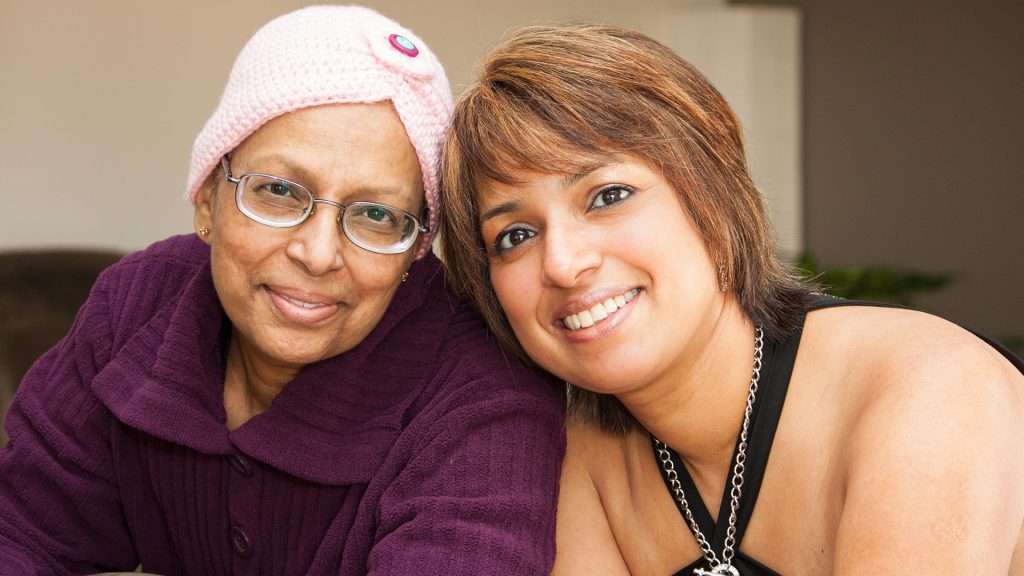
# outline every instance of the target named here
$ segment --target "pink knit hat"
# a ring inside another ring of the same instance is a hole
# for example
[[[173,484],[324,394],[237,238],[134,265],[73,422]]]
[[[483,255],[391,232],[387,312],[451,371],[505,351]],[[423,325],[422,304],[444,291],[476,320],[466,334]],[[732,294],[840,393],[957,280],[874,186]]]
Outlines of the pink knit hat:
[[[290,111],[330,103],[353,103],[392,102],[417,154],[422,174],[431,232],[422,240],[417,257],[422,257],[430,247],[430,239],[437,226],[438,213],[437,170],[440,151],[452,106],[451,90],[441,64],[421,39],[395,22],[368,8],[356,6],[310,6],[274,19],[262,27],[247,43],[235,62],[219,105],[195,140],[192,153],[186,196],[194,204],[197,191],[222,158],[266,122]]]

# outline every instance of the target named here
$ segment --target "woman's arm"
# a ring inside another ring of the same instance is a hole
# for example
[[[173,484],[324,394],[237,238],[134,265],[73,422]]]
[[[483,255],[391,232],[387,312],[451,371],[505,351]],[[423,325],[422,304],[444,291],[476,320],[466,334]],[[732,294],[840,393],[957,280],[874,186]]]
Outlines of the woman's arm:
[[[92,572],[108,569],[133,569],[138,563],[125,525],[113,473],[109,440],[111,416],[91,394],[88,386],[109,352],[109,321],[102,288],[96,288],[69,333],[57,346],[38,360],[22,381],[6,420],[11,443],[0,451],[0,574],[58,574]]]
[[[836,541],[835,574],[1006,574],[1021,532],[1024,504],[1024,378],[991,348],[958,328],[933,319],[923,319],[904,330],[901,338],[875,344],[888,353],[876,355],[878,362],[865,361],[860,377],[874,380],[868,387],[876,393],[865,401],[842,456],[848,468],[845,498]]]
[[[499,376],[509,383],[496,388],[493,378],[469,379],[445,391],[414,418],[392,451],[392,455],[407,454],[402,470],[384,488],[380,498],[377,534],[364,571],[372,575],[429,574],[462,575],[495,574],[548,575],[554,558],[555,509],[558,495],[558,472],[564,451],[564,405],[557,390],[522,368]]]

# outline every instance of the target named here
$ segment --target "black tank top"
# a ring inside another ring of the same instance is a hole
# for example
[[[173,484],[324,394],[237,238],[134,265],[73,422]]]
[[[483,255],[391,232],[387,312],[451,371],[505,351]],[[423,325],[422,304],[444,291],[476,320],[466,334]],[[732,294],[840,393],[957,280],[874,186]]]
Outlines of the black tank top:
[[[755,506],[786,395],[802,333],[803,320],[799,327],[782,341],[764,340],[762,354],[762,372],[751,418],[742,496],[737,514],[733,564],[743,576],[781,576],[777,572],[740,552],[739,548]],[[701,498],[689,497],[687,501],[700,530],[705,536],[714,535],[709,540],[712,550],[719,554],[723,547],[727,528],[727,521],[715,523]],[[850,305],[903,308],[897,305],[860,301],[850,301],[828,295],[813,295],[807,311]],[[672,460],[684,493],[697,496],[698,492],[686,468],[673,450]],[[1013,365],[1024,375],[1024,362],[1004,347],[986,337],[971,330],[977,336],[1000,352]],[[727,481],[717,518],[725,520],[729,517],[730,495],[731,484]],[[672,576],[691,576],[695,569],[706,567],[703,557],[677,572]],[[671,494],[671,487],[662,469],[662,477]],[[654,454],[657,462],[658,456],[656,448]],[[731,460],[735,461],[736,449]]]

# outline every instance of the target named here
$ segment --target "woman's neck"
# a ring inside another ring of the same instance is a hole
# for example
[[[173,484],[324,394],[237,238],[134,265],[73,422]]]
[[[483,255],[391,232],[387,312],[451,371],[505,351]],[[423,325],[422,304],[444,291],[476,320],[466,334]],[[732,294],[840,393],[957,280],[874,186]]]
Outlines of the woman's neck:
[[[227,417],[227,426],[230,431],[238,428],[252,418],[266,411],[284,388],[301,371],[302,367],[288,366],[270,361],[257,350],[246,343],[236,332],[232,333],[224,380],[224,404]]]
[[[696,482],[702,476],[713,478],[723,477],[731,464],[731,458],[740,429],[749,389],[754,351],[754,326],[731,296],[723,306],[720,314],[695,334],[692,344],[680,352],[672,370],[651,385],[628,395],[618,396],[624,405],[645,428],[676,451],[686,463]]]

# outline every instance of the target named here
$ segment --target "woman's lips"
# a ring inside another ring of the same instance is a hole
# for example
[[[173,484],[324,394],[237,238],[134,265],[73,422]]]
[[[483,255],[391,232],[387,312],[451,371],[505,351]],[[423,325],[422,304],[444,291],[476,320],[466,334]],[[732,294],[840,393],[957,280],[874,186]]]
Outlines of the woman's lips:
[[[336,302],[326,302],[324,298],[309,296],[300,296],[296,294],[287,295],[269,287],[265,287],[274,305],[280,313],[290,320],[300,323],[313,324],[324,320],[335,314],[339,307]]]
[[[608,298],[582,311],[568,315],[560,319],[563,326],[572,331],[588,328],[601,322],[627,305],[639,292],[638,287],[619,295]]]

